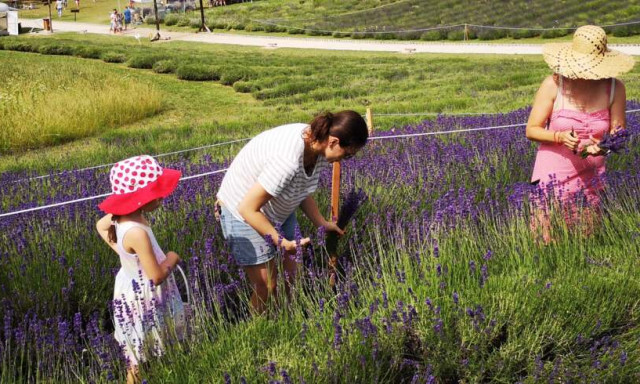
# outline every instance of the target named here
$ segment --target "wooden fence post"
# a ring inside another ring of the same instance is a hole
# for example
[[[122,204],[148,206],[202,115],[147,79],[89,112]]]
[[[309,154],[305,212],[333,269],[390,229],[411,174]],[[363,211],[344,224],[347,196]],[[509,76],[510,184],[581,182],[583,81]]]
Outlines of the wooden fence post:
[[[369,136],[371,136],[373,133],[374,128],[373,125],[372,113],[371,108],[367,108],[366,113],[366,121],[368,128],[369,132]]]
[[[339,212],[340,187],[341,173],[341,166],[340,162],[333,162],[331,196],[331,220],[335,222],[337,220]],[[331,288],[334,289],[336,284],[337,276],[337,264],[338,260],[337,253],[337,247],[333,251],[333,253],[329,255],[329,283]]]

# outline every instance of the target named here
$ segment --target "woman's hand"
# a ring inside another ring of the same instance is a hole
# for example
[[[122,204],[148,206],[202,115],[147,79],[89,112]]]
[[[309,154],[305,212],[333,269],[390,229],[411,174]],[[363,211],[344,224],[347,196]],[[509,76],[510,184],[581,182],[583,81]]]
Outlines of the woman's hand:
[[[557,133],[557,141],[558,143],[563,145],[572,151],[577,151],[578,147],[579,141],[578,137],[572,135],[570,131],[562,131]]]
[[[324,220],[326,221],[321,225],[325,228],[326,232],[336,232],[339,236],[343,236],[345,231],[338,227],[336,223],[334,222]]]
[[[282,241],[281,246],[287,254],[295,254],[297,250],[298,246],[298,245],[297,241],[287,240],[286,239]],[[304,247],[311,243],[310,238],[307,237],[300,240],[299,245],[300,247]]]
[[[588,155],[593,156],[600,156],[605,154],[599,146],[600,140],[597,139],[590,135],[590,139],[591,143],[585,147],[583,151]]]

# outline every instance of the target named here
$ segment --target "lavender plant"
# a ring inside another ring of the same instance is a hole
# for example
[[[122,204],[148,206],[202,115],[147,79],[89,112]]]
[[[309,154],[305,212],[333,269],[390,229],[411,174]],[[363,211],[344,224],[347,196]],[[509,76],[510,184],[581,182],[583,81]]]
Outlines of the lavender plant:
[[[327,285],[327,270],[307,254],[298,255],[300,270],[290,298],[279,285],[279,306],[266,317],[250,317],[247,311],[250,289],[242,269],[235,265],[214,218],[214,196],[223,176],[219,175],[185,181],[151,218],[157,239],[167,248],[181,251],[193,298],[193,312],[188,339],[168,346],[166,354],[143,367],[142,377],[149,382],[217,381],[246,382],[290,381],[307,382],[428,382],[465,381],[544,382],[637,382],[640,363],[638,343],[638,262],[632,255],[637,254],[640,171],[635,134],[640,128],[638,115],[628,115],[628,151],[609,159],[601,222],[593,236],[586,237],[566,226],[561,215],[550,215],[559,240],[553,245],[539,246],[529,231],[529,198],[536,190],[528,184],[535,149],[519,129],[375,141],[343,166],[343,186],[348,190],[367,190],[367,202],[349,222],[355,223],[345,244],[351,254],[361,256],[342,260],[344,274],[333,292]],[[123,381],[124,363],[111,333],[113,279],[119,265],[116,255],[101,245],[92,225],[99,216],[92,201],[0,219],[0,382],[96,382]],[[66,173],[25,183],[11,183],[25,174],[0,174],[0,204],[4,212],[104,192],[105,171],[91,170]],[[530,112],[525,109],[502,115],[455,117],[442,116],[413,126],[397,127],[395,133],[413,133],[521,123]],[[164,163],[189,175],[226,167],[204,156],[196,161],[168,160]],[[317,199],[321,209],[327,209],[330,173],[323,174]],[[310,224],[301,220],[303,234],[311,233]],[[640,104],[630,101],[628,109],[640,108]]]

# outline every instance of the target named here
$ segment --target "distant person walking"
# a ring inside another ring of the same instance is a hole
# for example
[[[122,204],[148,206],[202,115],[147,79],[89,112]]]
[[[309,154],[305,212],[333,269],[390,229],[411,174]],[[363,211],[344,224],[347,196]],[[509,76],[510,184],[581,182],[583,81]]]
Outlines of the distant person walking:
[[[320,173],[328,163],[339,161],[353,156],[367,143],[368,127],[358,112],[346,110],[334,114],[328,113],[318,116],[309,124],[300,123],[281,126],[264,132],[253,138],[236,156],[225,175],[217,195],[217,202],[223,234],[238,265],[243,267],[252,287],[251,307],[257,313],[263,313],[270,298],[275,296],[277,273],[277,263],[282,263],[285,273],[285,287],[287,294],[298,269],[298,263],[293,256],[311,240],[307,237],[296,243],[294,233],[297,223],[295,211],[299,207],[315,226],[342,234],[342,230],[333,222],[322,216],[312,195],[317,188]],[[285,255],[281,261],[274,258],[279,254],[278,247]],[[277,224],[281,224],[282,236],[276,229]]]
[[[56,3],[56,7],[57,13],[59,18],[62,17],[63,9],[63,4],[62,0],[57,0]]]
[[[128,26],[131,22],[132,16],[131,10],[128,5],[123,12],[124,20],[124,30],[127,30]]]
[[[630,56],[607,48],[607,36],[602,28],[595,26],[584,26],[576,29],[572,43],[555,43],[545,45],[543,53],[546,62],[554,72],[543,81],[536,95],[526,128],[527,139],[540,143],[532,173],[531,182],[540,186],[539,193],[533,198],[534,212],[532,219],[532,228],[546,244],[553,240],[550,231],[550,207],[557,207],[570,227],[578,224],[584,234],[591,233],[597,221],[601,193],[604,188],[605,158],[607,154],[600,150],[598,143],[606,133],[612,133],[626,126],[625,112],[626,96],[624,84],[615,77],[632,69],[635,60]]]

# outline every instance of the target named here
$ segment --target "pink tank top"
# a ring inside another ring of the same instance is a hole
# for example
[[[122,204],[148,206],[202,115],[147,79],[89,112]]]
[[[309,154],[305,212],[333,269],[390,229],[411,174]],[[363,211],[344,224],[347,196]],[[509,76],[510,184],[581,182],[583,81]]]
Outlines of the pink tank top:
[[[588,178],[604,173],[605,160],[603,156],[590,156],[585,159],[581,159],[580,152],[583,147],[591,144],[590,135],[597,139],[601,139],[610,128],[610,112],[608,108],[592,112],[584,112],[564,108],[564,98],[563,80],[561,76],[554,108],[550,118],[549,131],[569,131],[573,129],[574,133],[580,140],[577,154],[572,153],[570,149],[560,144],[550,143],[540,143],[537,153],[531,180],[533,182],[545,183],[553,179],[561,183],[566,180],[581,176]],[[615,79],[611,78],[611,83],[608,87],[610,95],[609,102],[610,107],[612,103],[615,90]]]

